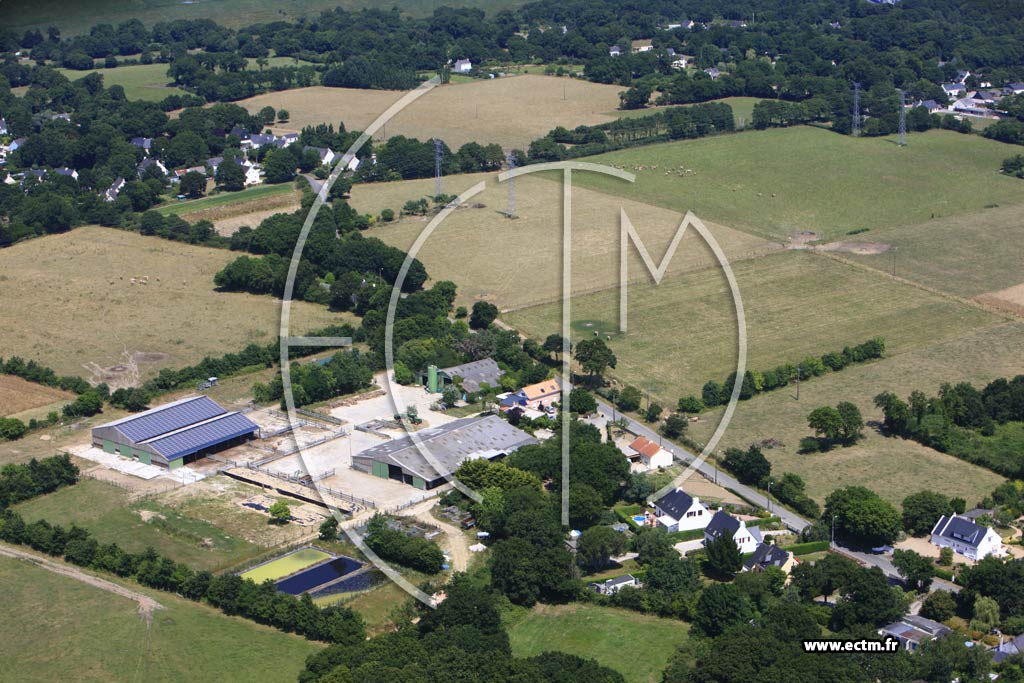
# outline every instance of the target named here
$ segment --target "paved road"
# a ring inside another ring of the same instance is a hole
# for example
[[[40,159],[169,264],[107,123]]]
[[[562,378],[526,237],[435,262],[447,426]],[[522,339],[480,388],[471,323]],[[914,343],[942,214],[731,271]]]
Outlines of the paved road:
[[[769,509],[782,520],[783,524],[792,531],[799,532],[811,524],[810,521],[774,502],[770,503],[763,493],[739,482],[733,477],[707,462],[703,462],[695,469],[707,479],[735,492],[751,502],[763,508]],[[631,432],[659,443],[672,454],[675,459],[687,465],[695,460],[696,456],[680,446],[662,439],[660,435],[645,425],[617,411],[598,397],[598,411],[609,420],[626,417]],[[889,578],[900,579],[900,575],[892,564],[890,556],[873,554],[837,545],[838,551],[866,565],[879,567]]]
[[[810,522],[793,512],[775,503],[770,503],[765,495],[755,489],[740,483],[733,477],[707,462],[703,462],[696,469],[709,480],[735,492],[754,504],[767,509],[771,509],[772,514],[778,515],[785,526],[794,531],[798,532],[809,526]],[[661,443],[663,448],[672,453],[674,458],[687,466],[696,459],[695,455],[673,443],[663,440],[661,436],[645,425],[619,413],[610,405],[599,399],[597,408],[601,414],[609,419],[625,417],[629,423],[629,430],[636,434]]]

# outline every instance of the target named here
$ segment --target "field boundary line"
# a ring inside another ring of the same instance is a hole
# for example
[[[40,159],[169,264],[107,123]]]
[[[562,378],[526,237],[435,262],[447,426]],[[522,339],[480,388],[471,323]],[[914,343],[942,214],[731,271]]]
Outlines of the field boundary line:
[[[922,291],[984,311],[1003,319],[1004,322],[1016,322],[1024,317],[983,303],[972,298],[967,298],[931,287],[927,285],[885,271],[872,266],[848,259],[835,253],[813,249],[801,250],[822,257],[830,258],[840,263],[876,274],[882,275],[891,280],[914,287]]]
[[[730,263],[736,263],[755,260],[786,251],[784,245],[776,242],[757,249],[748,251],[738,256],[730,257]],[[679,270],[666,275],[665,281],[670,281],[684,276],[721,268],[714,259],[699,262],[696,266]],[[501,309],[501,314],[512,313],[531,308],[553,304],[561,301],[560,295]],[[571,292],[573,298],[593,295],[611,290],[618,290],[621,285],[616,283]],[[643,284],[650,281],[646,275],[639,275],[628,280],[628,284]]]

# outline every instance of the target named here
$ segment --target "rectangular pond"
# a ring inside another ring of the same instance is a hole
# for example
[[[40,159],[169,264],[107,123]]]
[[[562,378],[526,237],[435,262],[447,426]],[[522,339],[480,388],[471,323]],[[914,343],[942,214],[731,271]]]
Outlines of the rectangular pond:
[[[257,583],[261,583],[266,580],[277,580],[332,558],[331,554],[313,547],[305,547],[297,550],[247,570],[240,575],[242,579],[249,579]]]
[[[313,589],[352,573],[362,567],[362,563],[347,557],[340,556],[279,581],[276,586],[280,592],[297,595]]]

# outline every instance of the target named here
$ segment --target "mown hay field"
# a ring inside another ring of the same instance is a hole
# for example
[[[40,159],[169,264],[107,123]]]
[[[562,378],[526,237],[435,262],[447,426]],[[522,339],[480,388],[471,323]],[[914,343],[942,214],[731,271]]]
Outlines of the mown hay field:
[[[239,350],[249,343],[269,343],[277,339],[281,303],[271,297],[215,291],[213,275],[239,254],[228,251],[188,245],[114,229],[88,226],[65,233],[30,240],[0,251],[0,270],[7,295],[0,300],[0,318],[8,322],[0,332],[0,345],[6,356],[17,355],[48,365],[60,374],[90,375],[84,365],[94,363],[105,369],[125,362],[125,351],[135,356],[142,381],[164,367],[181,367],[211,356]],[[296,302],[292,307],[292,330],[299,334],[324,327],[341,319],[322,306]]]
[[[999,377],[1010,377],[1024,372],[1020,349],[1024,344],[1024,321],[1000,323],[944,338],[940,323],[929,327],[936,335],[935,341],[900,353],[899,347],[891,347],[887,358],[802,382],[799,401],[795,400],[795,386],[770,392],[739,404],[720,447],[743,446],[771,438],[780,440],[783,447],[764,450],[776,473],[791,471],[800,474],[807,482],[809,494],[820,501],[838,485],[857,484],[869,487],[895,504],[909,494],[925,488],[965,497],[971,507],[1003,480],[999,475],[910,441],[882,436],[871,423],[881,422],[882,412],[873,406],[873,397],[883,391],[892,391],[905,399],[915,388],[935,396],[941,383],[968,381],[979,387]],[[804,455],[797,453],[799,438],[812,434],[806,423],[807,414],[816,407],[835,404],[844,400],[856,403],[869,424],[864,441],[847,448],[837,448],[826,454]],[[722,411],[707,412],[690,427],[691,436],[702,443],[711,435]]]
[[[618,106],[620,86],[596,84],[580,80],[536,75],[524,75],[439,86],[404,109],[381,130],[374,137],[402,135],[425,140],[435,137],[442,139],[453,149],[471,141],[524,148],[532,141],[560,125],[571,128],[583,124],[595,124],[613,120],[616,116],[607,114]],[[348,130],[362,130],[403,96],[403,92],[322,87],[318,86],[265,94],[237,102],[253,113],[268,105],[289,110],[290,120],[277,129],[298,131],[305,126],[329,122],[337,127],[340,120]]]
[[[892,280],[880,274],[818,254],[788,251],[732,264],[745,309],[748,338],[748,368],[765,370],[786,362],[797,363],[810,354],[816,356],[879,336],[885,337],[890,352],[899,353],[998,324],[1002,318],[972,306]],[[616,333],[619,289],[573,298],[572,311],[576,340],[597,332],[611,335],[610,345],[619,360],[612,377],[648,389],[668,407],[687,394],[697,394],[708,379],[723,381],[736,366],[737,328],[734,306],[723,274],[715,269],[676,276],[658,285],[632,285],[628,299],[629,331],[623,335]],[[504,315],[503,320],[538,339],[559,330],[561,310],[558,304],[527,308]]]
[[[468,200],[466,208],[457,209],[436,227],[418,254],[432,278],[456,281],[461,303],[487,298],[505,310],[558,300],[562,285],[562,189],[559,183],[540,177],[521,177],[515,181],[516,219],[504,216],[508,206],[508,183],[498,183],[494,173],[451,176],[444,181],[444,191],[454,195],[485,181],[486,189]],[[575,189],[572,202],[572,287],[577,294],[619,285],[620,209],[625,211],[655,263],[660,263],[684,216],[668,210],[585,189]],[[359,211],[377,214],[386,207],[398,212],[406,201],[433,194],[435,182],[431,179],[355,185],[350,203]],[[713,223],[708,226],[731,260],[759,255],[778,248],[765,240]],[[671,275],[711,266],[715,259],[694,228],[688,228],[667,271]],[[429,223],[429,217],[406,217],[392,223],[378,223],[367,233],[407,251]],[[651,280],[636,249],[631,246],[627,272],[631,281],[646,282]]]

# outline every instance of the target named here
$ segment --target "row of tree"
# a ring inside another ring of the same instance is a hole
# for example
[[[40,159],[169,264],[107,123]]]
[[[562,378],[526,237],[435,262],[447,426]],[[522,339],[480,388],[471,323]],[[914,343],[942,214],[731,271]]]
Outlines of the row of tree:
[[[40,520],[28,523],[16,512],[7,508],[0,517],[0,541],[24,545],[83,567],[112,573],[120,577],[132,579],[147,587],[175,593],[194,601],[204,601],[230,615],[237,615],[318,641],[351,644],[360,642],[366,637],[361,616],[347,608],[334,606],[322,609],[316,606],[307,593],[300,598],[278,591],[276,585],[270,580],[258,585],[235,574],[213,575],[207,571],[195,571],[187,565],[162,556],[150,547],[140,553],[128,553],[115,543],[101,544],[89,531],[75,526],[67,528]]]
[[[820,357],[809,356],[796,365],[788,363],[766,371],[746,371],[742,379],[739,400],[747,400],[760,393],[785,387],[794,381],[819,376],[831,371],[838,372],[851,365],[865,362],[884,357],[885,351],[885,338],[877,337],[857,345],[844,347],[841,351],[828,352]],[[680,400],[680,410],[687,412],[698,412],[702,409],[725,404],[729,402],[736,379],[733,372],[723,384],[711,379],[703,386],[701,397],[685,397]]]
[[[929,397],[921,391],[913,391],[905,402],[890,391],[875,396],[875,405],[883,410],[885,428],[892,435],[915,440],[924,445],[986,467],[1005,476],[1017,479],[1024,478],[1024,458],[1020,457],[1019,445],[1012,434],[998,436],[998,425],[1024,422],[1024,374],[1009,380],[1001,377],[989,383],[980,391],[969,383],[943,384],[935,397]]]

